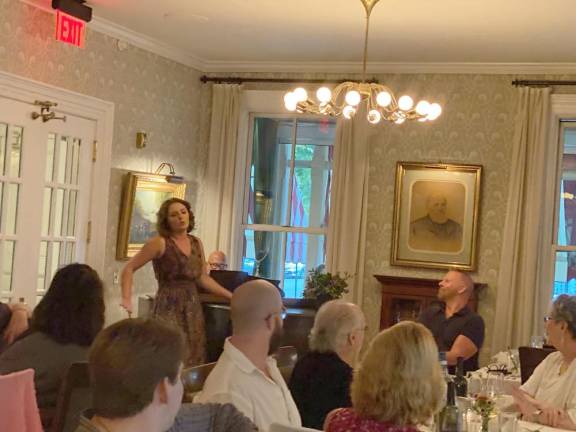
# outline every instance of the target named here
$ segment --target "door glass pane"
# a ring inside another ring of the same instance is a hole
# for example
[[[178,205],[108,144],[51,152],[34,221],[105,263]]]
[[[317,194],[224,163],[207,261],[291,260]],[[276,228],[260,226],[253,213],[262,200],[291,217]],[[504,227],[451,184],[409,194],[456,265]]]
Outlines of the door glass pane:
[[[69,203],[69,190],[65,189],[64,192],[64,197],[62,207],[63,210],[62,215],[62,235],[64,236],[67,234],[68,230],[68,219],[69,207],[68,209]]]
[[[54,168],[55,154],[56,134],[51,133],[48,135],[47,146],[46,166],[45,175],[45,182],[53,182]]]
[[[41,236],[49,236],[50,217],[50,213],[52,196],[52,188],[48,187],[44,187],[43,208],[41,229]]]
[[[576,295],[576,252],[556,252],[555,272],[553,294],[553,298],[556,298],[558,295],[563,294]]]
[[[287,236],[284,271],[284,276],[283,289],[287,298],[302,298],[305,285],[306,276],[310,270],[317,267],[325,262],[325,235],[317,235],[289,232]]]
[[[73,151],[72,164],[71,179],[70,183],[76,185],[78,184],[78,176],[80,157],[80,152],[81,140],[78,138],[74,138],[72,144],[72,153]]]
[[[61,243],[59,242],[52,242],[51,247],[51,257],[50,263],[51,261],[50,273],[46,276],[51,280],[53,276],[59,268]]]
[[[56,189],[56,197],[53,210],[54,218],[53,231],[53,235],[58,236],[62,235],[62,218],[63,214],[64,194],[64,189]]]
[[[19,190],[19,184],[9,183],[5,190],[5,194],[4,199],[7,205],[6,220],[5,230],[6,234],[10,235],[14,235],[16,232],[17,210],[18,206]]]
[[[10,152],[10,176],[15,177],[20,177],[21,161],[22,140],[23,128],[15,126],[11,128],[10,146],[9,144]]]
[[[2,266],[1,285],[3,291],[12,291],[12,279],[13,269],[14,255],[15,241],[5,241],[0,244],[0,251],[2,251],[2,256],[0,257],[2,261]]]
[[[66,235],[71,236],[75,236],[76,215],[77,195],[77,191],[70,191],[69,197],[68,218],[67,230]]]
[[[281,253],[285,234],[280,232],[273,232],[246,230],[244,232],[244,248],[242,270],[252,275],[281,281],[283,264]]]
[[[59,183],[65,183],[66,174],[68,147],[68,137],[60,137],[58,144],[58,148],[56,168],[56,181]]]
[[[74,261],[75,243],[73,242],[67,242],[64,247],[63,262],[63,264],[69,264],[73,262]]]
[[[37,291],[41,291],[45,290],[46,270],[47,263],[48,241],[42,241],[40,245],[40,249],[38,269],[37,286]]]
[[[0,123],[0,175],[6,175],[6,162],[5,164],[6,159],[5,154],[6,156],[6,148],[8,128],[7,124]]]
[[[252,159],[249,198],[249,207],[248,222],[256,224],[267,224],[282,225],[286,224],[286,199],[290,183],[290,161],[293,124],[293,120],[266,118],[256,118],[254,122]]]

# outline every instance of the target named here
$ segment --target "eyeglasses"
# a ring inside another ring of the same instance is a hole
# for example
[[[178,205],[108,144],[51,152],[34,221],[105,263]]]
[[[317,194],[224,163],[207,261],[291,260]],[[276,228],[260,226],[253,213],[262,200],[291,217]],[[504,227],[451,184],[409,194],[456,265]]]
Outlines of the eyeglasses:
[[[266,317],[266,321],[267,320],[273,316],[276,315],[280,315],[281,319],[284,320],[287,316],[287,309],[283,306],[280,312],[271,313]]]
[[[226,270],[228,266],[226,263],[209,263],[209,266],[211,270]]]
[[[544,316],[544,318],[543,318],[545,323],[547,323],[547,322],[552,320],[554,319],[550,316]]]

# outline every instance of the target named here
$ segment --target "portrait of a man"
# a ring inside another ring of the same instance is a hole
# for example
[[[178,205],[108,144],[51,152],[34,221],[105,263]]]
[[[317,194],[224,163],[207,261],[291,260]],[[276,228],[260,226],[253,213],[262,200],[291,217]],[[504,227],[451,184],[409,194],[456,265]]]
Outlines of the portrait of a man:
[[[456,253],[462,249],[462,229],[461,216],[463,212],[464,200],[464,187],[456,183],[434,182],[416,182],[413,187],[408,244],[412,249]]]

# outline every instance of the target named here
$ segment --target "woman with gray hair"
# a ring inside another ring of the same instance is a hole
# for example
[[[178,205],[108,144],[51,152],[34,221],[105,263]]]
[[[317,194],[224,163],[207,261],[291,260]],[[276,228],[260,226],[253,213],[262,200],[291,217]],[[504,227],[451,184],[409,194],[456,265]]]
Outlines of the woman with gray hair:
[[[554,346],[558,351],[551,354],[540,363],[526,383],[519,388],[511,392],[523,416],[526,420],[540,423],[559,428],[576,430],[576,361],[573,361],[576,357],[576,296],[561,295],[554,301],[550,315],[544,318],[548,343]]]
[[[296,364],[290,379],[289,386],[301,416],[303,427],[321,429],[327,414],[335,408],[350,406],[350,385],[352,378],[352,371],[363,343],[364,334],[366,327],[364,314],[357,305],[339,300],[334,300],[326,303],[318,310],[309,337],[310,352],[304,355]]]

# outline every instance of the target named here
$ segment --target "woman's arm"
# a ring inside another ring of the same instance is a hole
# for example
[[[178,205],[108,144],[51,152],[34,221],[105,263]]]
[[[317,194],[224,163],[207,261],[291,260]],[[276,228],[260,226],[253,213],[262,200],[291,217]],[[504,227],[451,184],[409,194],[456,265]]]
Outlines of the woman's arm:
[[[130,315],[132,312],[132,296],[133,276],[134,272],[152,260],[159,257],[164,253],[165,245],[165,241],[161,236],[156,236],[148,241],[138,253],[128,261],[128,262],[124,267],[121,274],[121,284],[122,300],[121,305]]]
[[[557,428],[576,430],[576,425],[569,416],[566,410],[559,409],[555,407],[551,406],[546,403],[535,399],[520,388],[516,388],[511,392],[524,420],[535,422]]]
[[[30,316],[30,312],[28,306],[23,303],[17,303],[15,304],[9,304],[8,306],[11,311],[11,315],[10,320],[4,332],[3,336],[7,344],[9,345],[21,334],[28,329],[28,321]]]
[[[232,296],[232,293],[223,287],[212,278],[208,274],[206,261],[204,251],[203,245],[200,239],[196,237],[199,245],[201,256],[201,261],[203,264],[201,275],[198,277],[197,281],[200,286],[205,289],[216,295],[223,297],[230,300]]]

